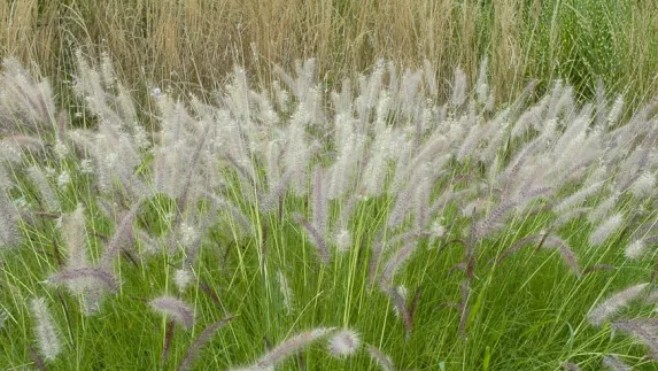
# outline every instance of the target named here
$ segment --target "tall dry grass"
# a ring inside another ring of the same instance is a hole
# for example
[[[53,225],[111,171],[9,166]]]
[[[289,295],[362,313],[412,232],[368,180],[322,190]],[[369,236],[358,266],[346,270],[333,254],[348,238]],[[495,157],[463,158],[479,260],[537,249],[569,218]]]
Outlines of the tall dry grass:
[[[457,64],[472,78],[477,75],[476,65],[487,55],[492,84],[500,100],[507,99],[524,86],[530,77],[548,81],[559,76],[568,78],[582,94],[592,93],[595,79],[602,74],[608,86],[622,80],[625,86],[615,86],[613,90],[630,90],[633,95],[646,96],[656,92],[655,76],[658,69],[658,52],[654,50],[658,39],[658,7],[650,1],[628,2],[581,0],[503,0],[499,1],[465,0],[424,0],[358,1],[336,0],[244,0],[133,0],[98,2],[67,0],[12,0],[0,3],[0,56],[14,55],[26,62],[37,62],[44,75],[66,77],[73,67],[72,46],[81,46],[92,55],[107,51],[116,62],[120,77],[140,87],[145,79],[158,84],[177,84],[179,88],[192,89],[201,85],[210,87],[238,63],[247,67],[250,73],[266,81],[272,63],[289,69],[294,60],[316,57],[321,73],[330,81],[368,69],[379,57],[393,60],[400,65],[417,66],[425,59],[430,60],[440,76],[450,77]]]

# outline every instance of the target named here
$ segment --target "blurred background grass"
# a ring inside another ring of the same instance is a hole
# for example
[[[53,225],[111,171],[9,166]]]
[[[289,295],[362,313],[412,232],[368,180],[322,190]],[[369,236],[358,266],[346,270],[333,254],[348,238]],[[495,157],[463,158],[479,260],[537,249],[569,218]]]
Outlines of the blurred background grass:
[[[271,65],[277,63],[289,70],[296,59],[317,57],[321,77],[329,82],[368,69],[379,58],[391,59],[404,66],[415,67],[427,58],[436,68],[439,79],[449,81],[457,64],[472,78],[476,78],[478,62],[488,56],[492,85],[496,90],[499,103],[507,100],[525,86],[530,77],[540,79],[540,87],[559,77],[568,80],[581,96],[590,97],[600,76],[611,93],[626,93],[629,100],[639,102],[658,93],[658,2],[651,0],[620,1],[616,0],[365,0],[123,0],[109,1],[59,0],[5,0],[0,3],[0,56],[14,55],[37,66],[40,74],[53,77],[57,83],[66,82],[73,65],[73,49],[81,46],[91,57],[105,51],[110,54],[122,79],[142,89],[145,81],[161,86],[174,85],[182,92],[214,87],[235,63],[244,64],[260,81],[268,81]]]

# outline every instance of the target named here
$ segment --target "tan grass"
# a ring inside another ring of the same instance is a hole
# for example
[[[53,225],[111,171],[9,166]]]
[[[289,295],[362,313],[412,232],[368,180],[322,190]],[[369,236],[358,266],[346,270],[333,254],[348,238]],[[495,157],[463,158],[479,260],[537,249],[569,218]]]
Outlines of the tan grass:
[[[558,64],[545,67],[538,62],[536,46],[541,32],[548,30],[550,42],[542,54],[557,62],[560,40],[558,19],[564,10],[562,2],[547,1],[548,7],[540,1],[508,0],[485,2],[473,0],[398,0],[380,1],[314,0],[132,0],[97,2],[58,0],[9,0],[0,2],[0,56],[14,55],[26,62],[33,61],[42,68],[44,75],[66,77],[71,71],[73,46],[84,46],[86,52],[96,56],[103,50],[113,56],[121,79],[142,87],[144,79],[158,84],[169,83],[185,90],[200,86],[212,87],[237,63],[244,65],[261,80],[268,80],[271,64],[278,63],[288,70],[296,59],[317,58],[321,75],[331,82],[339,77],[368,69],[379,58],[393,59],[398,65],[419,66],[425,58],[430,60],[440,76],[450,77],[455,66],[461,66],[469,78],[476,78],[478,62],[488,53],[492,85],[501,101],[525,87],[528,77],[552,78]],[[630,12],[628,27],[618,30],[615,39],[624,51],[618,56],[625,64],[619,80],[634,83],[645,95],[658,91],[655,79],[658,63],[651,50],[658,38],[657,7],[639,1]],[[539,26],[548,19],[553,23],[548,28]]]

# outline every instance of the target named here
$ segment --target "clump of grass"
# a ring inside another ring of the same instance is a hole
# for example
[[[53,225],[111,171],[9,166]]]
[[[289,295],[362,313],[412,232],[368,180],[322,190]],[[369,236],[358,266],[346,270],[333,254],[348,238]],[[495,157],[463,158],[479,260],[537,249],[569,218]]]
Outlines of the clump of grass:
[[[652,273],[650,254],[631,254],[648,261],[628,262],[620,245],[656,234],[653,209],[657,191],[636,185],[658,169],[654,107],[651,103],[627,120],[609,123],[618,103],[601,100],[579,105],[569,85],[558,81],[542,99],[530,100],[532,87],[499,111],[491,103],[495,98],[484,67],[472,92],[461,69],[453,74],[451,98],[442,103],[436,94],[439,84],[429,62],[420,70],[402,70],[382,60],[372,72],[326,93],[315,79],[315,61],[299,62],[296,75],[277,68],[278,85],[252,89],[245,70],[238,67],[212,103],[193,96],[182,101],[158,90],[151,98],[159,128],[150,132],[139,123],[139,108],[104,59],[99,70],[79,54],[74,90],[93,122],[76,130],[68,122],[36,121],[23,133],[16,133],[20,113],[33,108],[33,99],[15,100],[2,106],[4,134],[28,136],[45,144],[38,157],[28,148],[16,147],[1,165],[12,176],[2,190],[10,213],[2,215],[9,231],[21,232],[3,254],[3,302],[9,317],[2,330],[26,334],[21,297],[51,296],[65,318],[52,318],[68,335],[59,350],[40,353],[57,367],[121,368],[137,360],[150,366],[192,368],[195,359],[204,359],[218,369],[248,364],[251,369],[290,367],[409,368],[453,364],[468,368],[526,369],[548,364],[558,368],[566,358],[575,367],[602,364],[606,354],[642,354],[627,338],[610,338],[608,323],[647,342],[653,319],[612,319],[632,313],[646,317],[649,302],[630,302],[640,297]],[[37,89],[44,81],[22,78],[19,88],[54,106],[54,98]],[[30,362],[19,346],[11,342],[5,364]],[[106,325],[118,330],[114,337],[98,337]],[[71,178],[55,187],[55,176],[66,170]],[[329,338],[329,352],[313,345]],[[72,301],[56,287],[64,286],[78,301]],[[16,78],[3,77],[0,84],[16,84]],[[609,297],[615,287],[632,287]],[[95,357],[88,357],[82,349],[95,349]],[[126,349],[127,338],[140,346]]]

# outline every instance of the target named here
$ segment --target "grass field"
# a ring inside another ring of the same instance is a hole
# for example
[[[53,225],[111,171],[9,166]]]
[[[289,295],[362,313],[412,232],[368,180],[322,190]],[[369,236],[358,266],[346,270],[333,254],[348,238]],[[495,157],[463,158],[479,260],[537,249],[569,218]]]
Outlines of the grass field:
[[[658,323],[655,317],[658,227],[656,177],[658,170],[657,86],[658,66],[658,6],[649,1],[269,1],[117,1],[104,4],[70,0],[48,1],[18,0],[0,4],[0,53],[4,58],[0,82],[0,368],[52,370],[205,369],[258,370],[654,370],[658,359]]]
[[[22,0],[1,2],[0,11],[0,55],[18,56],[24,63],[36,63],[43,76],[56,76],[58,85],[68,79],[75,66],[73,52],[78,46],[97,56],[101,51],[111,54],[121,79],[134,88],[143,88],[145,81],[176,86],[176,90],[195,90],[216,87],[236,62],[245,67],[256,80],[270,81],[273,63],[291,69],[295,60],[312,57],[318,60],[319,75],[327,82],[370,69],[378,59],[384,58],[409,67],[418,67],[425,58],[431,61],[439,76],[450,76],[456,66],[461,66],[470,78],[476,78],[478,62],[488,55],[492,86],[501,104],[523,90],[529,78],[538,79],[546,86],[557,77],[565,78],[581,94],[593,98],[597,78],[601,77],[612,92],[625,93],[630,100],[638,102],[657,93],[656,74],[658,67],[658,6],[654,1],[540,0],[446,0],[378,1],[370,0],[272,1],[132,0],[97,3],[69,0]]]

